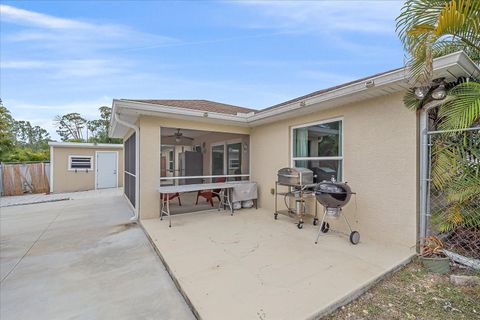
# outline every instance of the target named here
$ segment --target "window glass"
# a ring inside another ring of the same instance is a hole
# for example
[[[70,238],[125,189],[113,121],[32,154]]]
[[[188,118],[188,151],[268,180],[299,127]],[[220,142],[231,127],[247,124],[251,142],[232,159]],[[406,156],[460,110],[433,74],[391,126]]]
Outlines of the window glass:
[[[224,145],[215,145],[217,146],[212,146],[212,175],[223,175],[224,173]]]
[[[342,145],[342,120],[302,127],[293,129],[292,142],[292,152],[293,156],[292,160],[294,167],[301,167],[311,169],[314,173],[314,179],[316,183],[324,180],[329,180],[333,177],[338,180],[342,181],[342,168],[343,164]]]
[[[294,167],[300,167],[307,168],[313,171],[316,183],[326,180],[329,181],[332,177],[339,181],[343,180],[342,179],[342,160],[294,160]]]
[[[230,175],[241,174],[241,163],[242,159],[241,154],[242,149],[241,151],[242,144],[240,143],[236,143],[234,144],[230,144],[227,146],[228,150],[228,174]]]
[[[341,142],[342,122],[340,121],[336,121],[332,122],[326,123],[300,128],[293,129],[293,157],[320,157],[341,156],[342,148]]]

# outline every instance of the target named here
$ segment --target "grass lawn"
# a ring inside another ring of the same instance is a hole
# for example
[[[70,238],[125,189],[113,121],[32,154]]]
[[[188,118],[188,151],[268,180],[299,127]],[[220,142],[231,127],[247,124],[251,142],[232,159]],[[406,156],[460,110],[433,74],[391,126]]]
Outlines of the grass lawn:
[[[359,298],[326,317],[326,319],[433,319],[480,319],[480,287],[457,287],[450,283],[448,275],[440,275],[429,273],[422,267],[418,261],[413,261],[400,271],[384,279]],[[465,273],[458,270],[453,273]]]

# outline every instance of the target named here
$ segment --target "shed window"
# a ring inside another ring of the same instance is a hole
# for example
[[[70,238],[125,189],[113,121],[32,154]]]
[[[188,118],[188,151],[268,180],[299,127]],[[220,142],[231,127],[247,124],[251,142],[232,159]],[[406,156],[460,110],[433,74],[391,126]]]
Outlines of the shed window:
[[[92,168],[92,157],[90,156],[75,156],[71,155],[73,156],[69,156],[69,170],[91,170]]]
[[[343,147],[342,120],[330,120],[292,128],[292,165],[295,167],[302,167],[311,169],[314,173],[316,183],[325,180],[329,180],[333,177],[340,181],[342,180],[343,162]]]

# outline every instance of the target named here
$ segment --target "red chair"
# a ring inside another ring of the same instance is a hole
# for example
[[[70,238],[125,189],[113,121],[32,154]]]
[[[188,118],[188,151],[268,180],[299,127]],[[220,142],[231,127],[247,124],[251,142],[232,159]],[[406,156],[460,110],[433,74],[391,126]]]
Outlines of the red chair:
[[[198,191],[197,195],[196,204],[197,206],[199,197],[203,197],[207,200],[206,201],[210,203],[213,208],[213,198],[217,198],[220,202],[220,195],[221,189],[215,189],[211,190],[206,190]],[[214,180],[214,183],[221,183],[226,182],[226,178],[224,177],[219,177]]]
[[[176,198],[178,198],[179,206],[181,206],[181,202],[180,195],[179,193],[169,193],[167,194],[161,194],[161,198],[162,197],[164,202],[166,202],[168,198],[168,200],[172,200]]]

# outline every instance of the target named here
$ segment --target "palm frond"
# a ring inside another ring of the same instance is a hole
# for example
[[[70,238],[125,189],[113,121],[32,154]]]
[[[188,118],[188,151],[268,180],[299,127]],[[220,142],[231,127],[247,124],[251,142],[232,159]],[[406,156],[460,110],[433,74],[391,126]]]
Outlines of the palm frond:
[[[414,93],[414,89],[409,89],[405,95],[404,94],[403,100],[404,104],[408,109],[413,110],[417,110],[421,108],[423,104],[422,101],[416,98]]]
[[[476,82],[466,82],[458,85],[448,92],[451,99],[444,104],[439,109],[439,116],[442,117],[442,121],[439,127],[444,130],[468,128],[469,127],[480,119],[480,83]]]
[[[433,72],[433,60],[436,56],[445,54],[447,49],[450,53],[452,49],[467,51],[472,53],[474,61],[479,62],[480,54],[480,0],[407,0],[402,9],[401,13],[397,19],[397,32],[410,56],[408,64],[411,70],[411,79],[423,85],[428,84],[431,80]],[[455,46],[447,46],[445,40],[446,36],[455,42]],[[439,41],[441,45],[436,45]]]

